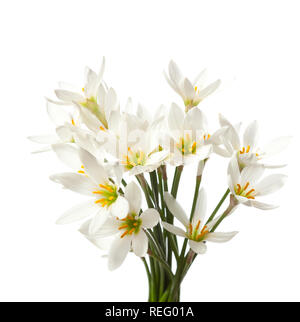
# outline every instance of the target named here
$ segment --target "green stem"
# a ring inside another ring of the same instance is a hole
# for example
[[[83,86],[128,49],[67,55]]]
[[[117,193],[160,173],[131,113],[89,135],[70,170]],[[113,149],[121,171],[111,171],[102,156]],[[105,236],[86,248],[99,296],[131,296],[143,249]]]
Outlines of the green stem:
[[[149,290],[149,296],[148,301],[150,301],[151,297],[151,274],[146,260],[143,256],[141,259],[142,260],[146,270],[148,280]]]
[[[147,203],[148,207],[150,208],[154,208],[149,192],[149,189],[148,189],[146,180],[143,174],[140,174],[136,175],[137,180],[139,183],[144,193]]]
[[[223,203],[226,199],[229,193],[230,193],[230,189],[228,188],[223,196],[219,202],[209,218],[206,223],[206,225],[211,221],[212,221],[220,208]]]

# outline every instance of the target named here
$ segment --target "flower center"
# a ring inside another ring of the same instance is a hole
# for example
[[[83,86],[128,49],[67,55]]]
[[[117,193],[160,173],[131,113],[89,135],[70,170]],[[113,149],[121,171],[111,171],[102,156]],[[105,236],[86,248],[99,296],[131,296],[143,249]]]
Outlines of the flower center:
[[[176,148],[180,151],[182,155],[195,154],[197,149],[197,142],[192,139],[190,134],[186,132],[185,137],[180,138],[178,143],[176,143]]]
[[[205,236],[206,235],[210,232],[209,231],[206,225],[200,230],[200,227],[201,221],[199,220],[196,225],[197,226],[193,227],[192,223],[190,223],[188,231],[188,238],[190,239],[198,242],[203,240]]]
[[[120,237],[122,238],[127,235],[137,234],[139,232],[142,222],[142,221],[136,214],[132,213],[133,214],[128,214],[126,218],[121,219],[121,223],[118,229],[123,231],[122,235]]]
[[[115,202],[118,197],[117,188],[115,185],[108,183],[106,184],[99,184],[100,189],[92,192],[95,194],[97,194],[101,195],[101,198],[96,200],[95,203],[99,204],[103,207],[107,206],[108,207],[113,203]]]
[[[249,153],[249,152],[251,153],[253,153],[253,151],[250,152],[250,151],[251,149],[250,145],[246,146],[248,147],[243,147],[239,152],[240,156],[241,155]],[[254,154],[258,157],[260,155],[257,153]]]
[[[146,161],[146,155],[143,151],[139,150],[135,152],[131,150],[131,149],[129,146],[127,155],[124,156],[124,161],[122,162],[128,170],[129,170],[136,166],[141,165],[141,166],[145,165]]]
[[[242,188],[240,184],[236,184],[234,188],[236,195],[239,195],[245,197],[249,199],[255,199],[255,189],[249,189],[249,182],[247,182]]]

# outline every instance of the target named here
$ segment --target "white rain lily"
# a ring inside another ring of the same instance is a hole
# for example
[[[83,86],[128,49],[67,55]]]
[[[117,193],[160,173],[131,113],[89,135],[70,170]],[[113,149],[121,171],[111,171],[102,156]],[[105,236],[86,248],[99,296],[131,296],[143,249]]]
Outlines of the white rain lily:
[[[168,119],[169,135],[162,144],[165,149],[169,149],[171,153],[170,162],[175,165],[188,164],[196,160],[203,160],[209,157],[213,149],[212,147],[221,143],[220,137],[224,129],[220,129],[211,135],[207,132],[207,128],[206,119],[202,111],[196,107],[184,114],[180,107],[173,102],[170,109]]]
[[[119,192],[119,180],[121,179],[117,174],[112,180],[105,169],[92,154],[80,148],[79,154],[81,163],[81,166],[77,173],[64,173],[53,175],[49,178],[52,180],[63,185],[63,187],[68,189],[93,198],[69,210],[58,219],[57,224],[65,224],[80,220],[90,216],[93,216],[92,224],[95,230],[102,225],[110,214],[115,215],[117,214],[121,218],[126,216],[128,212],[128,202]],[[69,158],[73,155],[76,157],[76,152],[64,151],[60,150],[60,157],[65,159]],[[74,162],[73,166],[75,166],[78,161],[77,158]],[[69,156],[66,155],[70,152]],[[64,157],[61,156],[65,153]]]
[[[55,90],[55,94],[60,101],[55,103],[59,105],[72,105],[74,104],[78,106],[81,112],[82,119],[86,126],[96,133],[101,129],[108,129],[108,122],[111,112],[119,108],[117,96],[113,88],[108,88],[102,79],[105,65],[105,59],[103,58],[102,64],[98,74],[86,66],[86,77],[85,86],[80,90],[73,86],[64,83],[60,83],[61,88]],[[67,86],[67,90],[63,88]]]
[[[86,237],[99,247],[102,248],[102,239],[115,236],[110,248],[108,256],[108,266],[111,271],[119,267],[124,261],[130,250],[132,250],[138,257],[144,257],[148,250],[148,239],[144,230],[153,228],[159,222],[159,214],[156,209],[151,208],[146,210],[140,214],[142,199],[141,191],[133,181],[126,186],[124,196],[129,204],[129,209],[126,217],[119,220],[119,216],[115,217],[109,217],[105,223],[96,231],[91,234],[86,227],[90,224],[86,222],[80,230]]]
[[[206,253],[207,247],[205,241],[217,242],[218,243],[226,242],[232,239],[238,232],[209,232],[219,218],[217,218],[205,225],[204,220],[206,214],[207,202],[206,194],[204,189],[200,189],[195,210],[193,218],[191,222],[189,220],[185,212],[180,205],[172,195],[166,192],[164,194],[164,199],[168,208],[173,215],[175,217],[185,226],[185,230],[173,225],[166,222],[162,222],[163,227],[168,231],[176,235],[189,239],[189,246],[195,253],[202,254]]]
[[[131,175],[136,175],[145,172],[150,172],[159,167],[168,156],[169,152],[159,147],[158,140],[154,140],[153,138],[156,134],[156,130],[147,126],[145,129],[143,124],[139,122],[134,122],[139,118],[131,114],[123,113],[118,115],[114,114],[116,116],[113,129],[99,133],[98,132],[97,140],[102,143],[105,143],[106,151],[112,155],[116,159],[123,164],[125,170]]]
[[[205,69],[196,77],[194,81],[191,81],[187,78],[183,76],[179,68],[175,62],[172,59],[169,64],[169,76],[164,72],[165,77],[170,86],[181,96],[183,100],[186,107],[186,111],[196,106],[205,98],[215,91],[219,86],[221,82],[220,80],[215,81],[207,86],[204,83],[204,79],[206,71]]]
[[[229,157],[236,155],[241,169],[246,166],[253,165],[262,165],[266,168],[277,168],[285,166],[283,165],[272,165],[264,162],[264,159],[269,158],[285,149],[288,145],[292,137],[279,137],[266,144],[264,147],[260,148],[258,144],[259,138],[259,129],[258,122],[254,121],[248,125],[244,132],[243,137],[240,137],[239,132],[240,125],[234,126],[220,114],[219,118],[221,126],[228,128],[223,135],[223,143],[226,150],[222,150],[219,146],[215,152],[225,157]]]
[[[282,174],[272,174],[260,180],[264,172],[264,167],[260,165],[261,166],[249,166],[244,168],[240,170],[237,159],[236,157],[233,157],[230,162],[228,168],[228,181],[229,187],[231,192],[239,202],[247,206],[252,206],[263,210],[267,210],[277,208],[278,206],[271,205],[257,200],[261,197],[272,193],[280,189],[284,184],[286,182],[287,176]]]

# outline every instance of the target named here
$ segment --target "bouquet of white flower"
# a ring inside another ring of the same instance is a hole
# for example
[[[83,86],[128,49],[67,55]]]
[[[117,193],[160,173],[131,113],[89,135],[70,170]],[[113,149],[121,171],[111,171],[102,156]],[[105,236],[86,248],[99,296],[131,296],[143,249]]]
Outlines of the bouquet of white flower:
[[[149,284],[149,301],[180,301],[180,285],[197,256],[206,252],[208,242],[227,242],[235,236],[237,232],[216,232],[219,226],[239,205],[243,205],[268,210],[277,207],[258,200],[263,196],[280,189],[286,180],[286,175],[274,174],[263,177],[265,168],[275,168],[284,166],[267,164],[264,160],[286,147],[291,137],[281,137],[270,142],[267,146],[260,148],[258,144],[258,125],[255,120],[245,129],[242,139],[239,135],[241,124],[233,125],[223,116],[219,115],[220,128],[210,135],[205,115],[198,107],[202,100],[215,91],[221,85],[219,80],[207,86],[203,82],[204,71],[192,82],[182,74],[177,65],[171,60],[168,72],[165,76],[169,84],[182,98],[184,104],[183,108],[173,103],[169,109],[161,105],[153,117],[141,104],[134,108],[131,99],[121,110],[115,90],[107,86],[103,78],[105,63],[104,57],[98,74],[87,67],[85,84],[82,90],[64,83],[55,91],[58,101],[47,99],[47,111],[56,128],[56,134],[29,137],[32,141],[46,145],[40,151],[53,150],[59,159],[71,168],[70,172],[55,174],[50,179],[75,192],[89,196],[87,201],[68,210],[58,219],[57,224],[66,224],[86,219],[79,230],[85,237],[102,250],[108,251],[108,269],[113,270],[120,267],[129,252],[132,252],[144,262]],[[207,219],[205,217],[207,211],[205,190],[200,187],[203,172],[212,152],[230,160],[228,167],[228,187],[220,201]],[[193,202],[188,216],[176,199],[180,180],[184,167],[194,162],[198,162]],[[167,166],[175,168],[171,189],[169,189]],[[229,198],[228,206],[223,213],[218,214],[219,208]],[[174,225],[174,217],[184,226],[181,228]],[[183,243],[178,243],[177,236],[183,237]],[[146,199],[142,204],[142,193]],[[148,209],[142,209],[145,203]]]

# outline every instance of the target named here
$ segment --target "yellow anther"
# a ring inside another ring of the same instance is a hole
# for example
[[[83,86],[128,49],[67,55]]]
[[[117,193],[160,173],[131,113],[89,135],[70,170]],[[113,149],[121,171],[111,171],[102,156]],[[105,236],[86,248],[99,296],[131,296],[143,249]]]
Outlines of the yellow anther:
[[[246,152],[247,154],[250,150],[250,146],[248,144]]]
[[[249,182],[247,182],[243,188],[243,190],[246,190],[248,188],[249,184]]]
[[[121,230],[127,228],[129,226],[126,224],[121,226],[117,229]]]
[[[127,232],[129,231],[125,231],[121,236],[121,238],[122,238],[129,233]]]
[[[75,122],[73,118],[71,121],[73,126],[75,126]]]
[[[80,170],[79,169],[78,173],[82,174],[86,173],[84,171]]]

